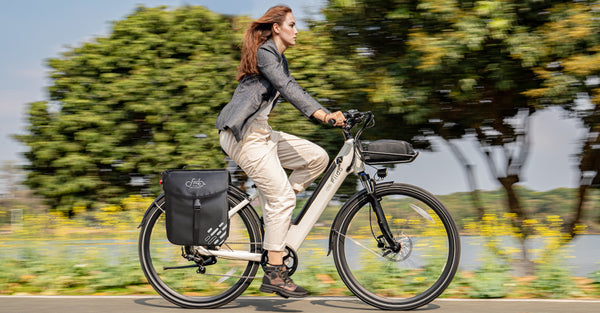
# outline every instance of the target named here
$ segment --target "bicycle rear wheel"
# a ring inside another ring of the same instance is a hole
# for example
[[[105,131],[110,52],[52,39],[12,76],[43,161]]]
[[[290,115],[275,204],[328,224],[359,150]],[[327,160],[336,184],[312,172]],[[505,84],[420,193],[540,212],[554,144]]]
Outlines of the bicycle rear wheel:
[[[187,308],[213,308],[221,306],[237,298],[250,284],[259,267],[259,262],[204,257],[204,262],[194,246],[184,247],[171,244],[166,238],[165,215],[163,210],[165,199],[161,194],[149,208],[143,222],[139,240],[139,255],[142,269],[148,281],[159,294],[169,301],[179,306]],[[257,253],[261,251],[262,234],[258,217],[251,206],[247,205],[234,215],[230,220],[230,231],[229,237],[220,249],[239,250]],[[240,191],[230,187],[228,194],[228,201],[231,209],[244,199]],[[206,264],[204,274],[199,271],[198,262]]]
[[[332,240],[335,265],[342,279],[349,289],[358,297],[365,302],[381,309],[408,310],[423,306],[438,297],[451,282],[458,267],[460,251],[459,237],[455,223],[446,208],[433,196],[424,190],[414,186],[394,183],[377,185],[376,193],[382,207],[394,239],[402,248],[398,251],[392,251],[383,238],[366,192],[361,192],[347,202],[341,210],[333,226]]]

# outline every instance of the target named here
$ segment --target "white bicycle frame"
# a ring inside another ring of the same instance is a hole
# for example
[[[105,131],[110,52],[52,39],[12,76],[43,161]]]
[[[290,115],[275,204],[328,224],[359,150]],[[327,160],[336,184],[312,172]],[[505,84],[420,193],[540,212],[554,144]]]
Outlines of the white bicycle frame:
[[[355,151],[355,144],[354,139],[347,139],[330,166],[313,194],[305,205],[302,211],[289,229],[286,239],[286,246],[294,251],[298,250],[317,221],[347,176],[351,173],[359,173],[364,172],[364,164],[357,151]],[[262,253],[252,253],[247,251],[229,250],[211,250],[198,246],[198,251],[203,255],[232,259],[260,262],[262,257]],[[251,197],[242,201],[228,212],[230,218],[256,198],[258,194],[258,192]]]

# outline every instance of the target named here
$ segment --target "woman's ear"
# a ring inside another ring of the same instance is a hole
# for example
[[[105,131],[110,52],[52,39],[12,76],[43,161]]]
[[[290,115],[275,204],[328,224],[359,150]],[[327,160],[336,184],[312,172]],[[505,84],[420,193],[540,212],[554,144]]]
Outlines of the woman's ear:
[[[276,34],[279,34],[280,32],[280,25],[277,23],[273,23],[272,28],[272,32]]]

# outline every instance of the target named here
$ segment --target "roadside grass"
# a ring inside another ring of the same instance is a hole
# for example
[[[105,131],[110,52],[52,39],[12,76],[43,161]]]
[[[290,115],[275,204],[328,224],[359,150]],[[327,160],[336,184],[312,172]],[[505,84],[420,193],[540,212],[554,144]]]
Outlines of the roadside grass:
[[[38,215],[24,215],[22,224],[17,227],[0,229],[0,295],[116,295],[155,294],[141,270],[137,253],[138,224],[151,201],[140,197],[130,197],[120,206],[109,206],[92,213],[78,214],[73,220],[56,213]],[[531,276],[514,276],[511,267],[515,252],[500,250],[498,236],[513,235],[507,221],[501,216],[489,216],[481,222],[465,221],[467,232],[486,238],[486,252],[478,269],[471,271],[460,271],[441,297],[469,298],[600,298],[600,268],[587,277],[573,277],[565,263],[567,256],[556,253],[557,241],[562,240],[556,229],[559,221],[529,221],[537,231],[536,236],[544,240],[545,246],[534,261],[536,270]],[[331,256],[326,256],[326,250],[308,242],[302,248],[301,267],[294,277],[295,282],[308,289],[312,296],[347,296],[351,294],[338,276]],[[244,295],[265,295],[258,291],[261,279],[255,279]],[[375,277],[383,283],[396,278],[386,277]],[[329,230],[316,231],[314,236],[321,236]]]

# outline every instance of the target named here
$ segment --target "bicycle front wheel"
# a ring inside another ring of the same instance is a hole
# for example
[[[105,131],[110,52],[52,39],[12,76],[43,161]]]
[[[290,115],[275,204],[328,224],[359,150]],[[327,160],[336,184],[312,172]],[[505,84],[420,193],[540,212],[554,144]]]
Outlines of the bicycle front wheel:
[[[148,281],[163,298],[179,306],[186,308],[215,308],[230,302],[239,296],[250,284],[259,267],[258,262],[202,256],[194,246],[180,246],[171,244],[167,239],[165,222],[164,205],[165,200],[163,196],[159,196],[149,208],[143,222],[139,240],[139,255],[142,269]],[[251,206],[247,205],[230,218],[230,230],[228,240],[219,248],[222,249],[260,253],[261,249],[262,234],[258,216]],[[230,187],[228,194],[228,201],[231,209],[244,199],[240,191]],[[203,263],[204,269],[197,265]]]
[[[376,194],[384,213],[395,241],[400,244],[400,250],[393,251],[385,241],[380,230],[368,195],[363,191],[348,201],[340,211],[333,228],[332,239],[334,259],[338,271],[343,281],[352,292],[363,301],[381,309],[400,310],[409,310],[425,305],[440,295],[451,282],[458,267],[460,250],[459,236],[453,219],[443,204],[427,191],[411,185],[393,183],[376,185]]]

